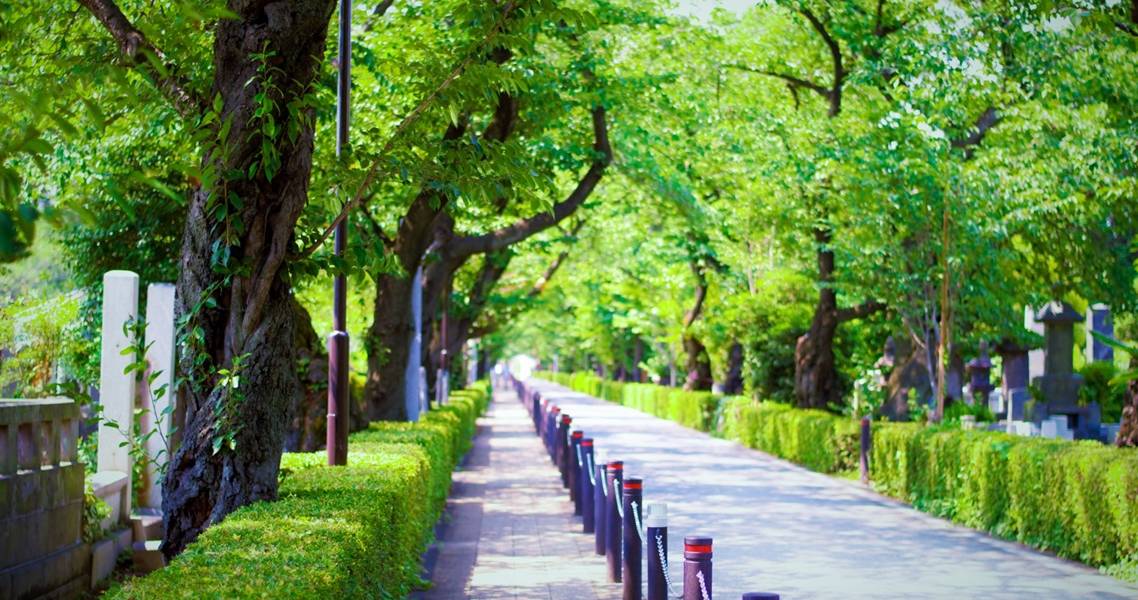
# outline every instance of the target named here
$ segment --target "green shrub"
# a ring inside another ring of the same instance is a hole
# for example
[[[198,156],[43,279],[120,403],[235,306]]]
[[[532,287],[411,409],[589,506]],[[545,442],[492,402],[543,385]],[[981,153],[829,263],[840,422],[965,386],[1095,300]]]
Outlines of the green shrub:
[[[419,584],[420,555],[430,540],[449,487],[452,470],[470,443],[477,419],[489,402],[489,385],[481,384],[476,388],[454,392],[448,405],[425,415],[418,423],[381,423],[350,437],[348,466],[326,468],[324,452],[285,454],[282,458],[279,500],[243,507],[208,529],[165,569],[129,581],[108,593],[109,598],[387,598],[404,597]]]

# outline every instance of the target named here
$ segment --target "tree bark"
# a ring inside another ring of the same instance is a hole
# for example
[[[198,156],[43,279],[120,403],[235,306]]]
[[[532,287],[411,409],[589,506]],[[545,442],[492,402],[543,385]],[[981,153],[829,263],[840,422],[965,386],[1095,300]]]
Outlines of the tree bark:
[[[687,378],[683,389],[690,391],[695,390],[710,390],[713,382],[710,361],[705,347],[694,334],[691,329],[696,320],[701,316],[703,306],[708,290],[708,286],[704,268],[697,259],[691,259],[689,262],[696,280],[696,291],[694,304],[685,316],[683,327],[683,335],[682,342],[687,357],[686,364]]]
[[[192,196],[184,234],[181,269],[177,285],[178,315],[189,320],[194,350],[182,354],[181,370],[193,381],[183,392],[188,411],[183,443],[171,459],[162,496],[167,528],[162,549],[168,558],[178,554],[207,527],[243,505],[276,498],[278,471],[290,406],[301,392],[292,345],[294,330],[292,302],[285,261],[298,217],[305,204],[312,162],[313,134],[311,115],[301,121],[297,142],[271,141],[280,153],[280,169],[270,178],[262,168],[251,178],[236,178],[217,184],[243,201],[222,218],[216,210],[217,196],[228,198],[220,189],[198,189]],[[219,20],[216,27],[213,90],[222,100],[222,117],[232,121],[227,150],[204,157],[204,163],[219,173],[246,172],[254,161],[261,161],[262,136],[254,128],[255,95],[263,86],[258,80],[259,53],[267,49],[276,53],[270,60],[281,75],[275,78],[278,124],[290,120],[286,107],[308,91],[324,54],[327,31],[334,4],[331,0],[285,2],[232,2],[228,3],[236,18]],[[217,248],[227,248],[239,269],[224,269],[212,258]],[[226,385],[217,369],[234,370],[239,378]]]

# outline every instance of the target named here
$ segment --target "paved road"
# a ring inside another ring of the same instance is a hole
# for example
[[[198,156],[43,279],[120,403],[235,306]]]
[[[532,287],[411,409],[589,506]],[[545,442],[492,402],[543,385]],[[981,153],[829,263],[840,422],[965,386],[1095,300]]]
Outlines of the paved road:
[[[817,474],[756,451],[654,417],[543,382],[535,382],[545,396],[553,399],[612,458],[624,459],[626,475],[644,477],[645,501],[669,503],[669,554],[677,581],[680,574],[682,536],[697,534],[714,537],[715,597],[734,600],[747,591],[778,591],[784,599],[843,598],[1138,598],[1138,589],[1091,569],[937,519],[861,488],[858,484]],[[592,554],[591,537],[583,534],[567,500],[525,413],[512,392],[499,391],[477,441],[471,470],[457,474],[451,527],[443,541],[432,598],[618,598],[619,586],[605,583],[603,561]]]

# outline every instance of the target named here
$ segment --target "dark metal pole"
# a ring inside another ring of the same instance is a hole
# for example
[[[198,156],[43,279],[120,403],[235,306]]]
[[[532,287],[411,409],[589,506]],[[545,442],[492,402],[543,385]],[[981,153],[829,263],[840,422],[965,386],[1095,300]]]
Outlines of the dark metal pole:
[[[333,330],[328,339],[329,362],[326,437],[328,465],[344,465],[347,461],[348,422],[350,417],[348,345],[349,339],[346,329],[346,276],[341,272],[334,277]],[[341,158],[348,143],[350,94],[351,6],[350,0],[340,0],[338,64],[336,156]],[[347,219],[342,219],[335,229],[334,253],[338,258],[343,256],[347,233]]]
[[[580,488],[580,479],[582,459],[581,444],[583,437],[583,432],[579,430],[571,431],[569,454],[567,458],[570,499],[574,505],[574,516],[582,516],[582,504],[579,492]]]
[[[864,485],[869,485],[869,455],[871,447],[871,427],[870,418],[867,416],[861,419],[860,440],[860,458],[859,462],[861,483]]]

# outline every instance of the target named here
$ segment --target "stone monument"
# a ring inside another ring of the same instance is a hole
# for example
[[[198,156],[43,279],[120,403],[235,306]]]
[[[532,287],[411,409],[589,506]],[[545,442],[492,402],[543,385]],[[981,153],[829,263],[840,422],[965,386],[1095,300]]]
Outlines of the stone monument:
[[[1096,332],[1113,338],[1113,324],[1109,308],[1103,304],[1093,304],[1086,310],[1086,338],[1084,350],[1087,363],[1100,361],[1107,362],[1112,362],[1114,358],[1113,348],[1094,336],[1092,332]]]
[[[1100,411],[1096,402],[1082,407],[1078,402],[1078,394],[1083,378],[1073,371],[1074,336],[1074,323],[1083,321],[1083,317],[1076,312],[1070,305],[1060,301],[1051,301],[1036,314],[1036,320],[1045,325],[1044,374],[1032,380],[1041,391],[1045,401],[1043,406],[1037,406],[1032,420],[1038,423],[1054,415],[1067,415],[1069,429],[1074,430],[1076,439],[1099,438],[1100,422]]]

